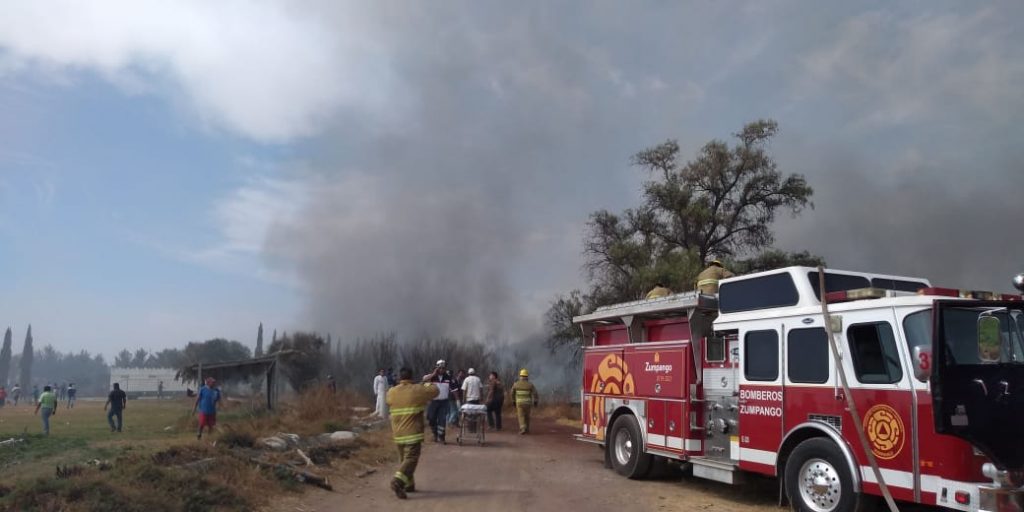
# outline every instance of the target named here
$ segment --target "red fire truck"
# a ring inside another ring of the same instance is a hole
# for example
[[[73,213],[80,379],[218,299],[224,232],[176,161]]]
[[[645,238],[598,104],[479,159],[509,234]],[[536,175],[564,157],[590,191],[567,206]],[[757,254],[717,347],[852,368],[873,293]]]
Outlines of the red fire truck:
[[[818,268],[791,267],[722,280],[717,296],[693,292],[603,307],[574,319],[583,331],[585,341],[582,392],[582,432],[576,439],[603,445],[606,465],[629,478],[644,478],[657,458],[680,461],[696,476],[736,485],[750,472],[777,477],[793,509],[823,512],[861,510],[881,496],[881,486],[862,445],[870,447],[883,482],[895,500],[963,510],[1022,510],[1024,475],[1024,304],[1019,296],[936,288],[926,279],[834,270],[824,270],[825,308],[821,303]],[[849,409],[857,409],[865,433],[863,444]],[[847,377],[849,397],[841,384],[840,371]],[[835,355],[830,350],[830,333],[836,344]]]

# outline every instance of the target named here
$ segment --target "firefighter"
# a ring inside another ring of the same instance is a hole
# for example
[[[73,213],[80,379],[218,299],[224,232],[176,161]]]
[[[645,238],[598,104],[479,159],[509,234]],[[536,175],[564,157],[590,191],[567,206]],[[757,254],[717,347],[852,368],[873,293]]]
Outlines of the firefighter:
[[[391,423],[394,441],[398,450],[400,466],[389,485],[399,499],[406,499],[406,493],[415,490],[414,474],[421,452],[424,435],[424,407],[438,396],[439,388],[432,383],[413,384],[412,379],[412,369],[402,368],[399,373],[400,383],[386,392],[386,402],[390,409]]]
[[[719,285],[719,280],[733,276],[735,274],[724,268],[720,260],[716,258],[711,260],[709,264],[697,277],[696,287],[702,294],[717,294]]]
[[[538,402],[538,395],[535,386],[529,380],[529,372],[524,368],[519,371],[519,380],[511,387],[517,413],[521,435],[529,433],[529,424],[532,407],[537,406]]]
[[[656,298],[665,297],[672,294],[672,292],[669,288],[665,287],[662,283],[658,282],[653,289],[648,292],[645,298],[647,300]]]

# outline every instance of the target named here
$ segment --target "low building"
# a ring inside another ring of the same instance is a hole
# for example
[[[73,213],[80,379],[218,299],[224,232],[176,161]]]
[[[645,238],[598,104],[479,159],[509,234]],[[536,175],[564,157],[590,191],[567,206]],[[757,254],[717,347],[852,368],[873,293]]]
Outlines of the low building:
[[[177,369],[169,368],[131,368],[111,367],[110,372],[110,384],[119,383],[121,389],[125,391],[131,397],[146,396],[156,396],[161,382],[163,383],[163,396],[185,395],[186,391],[186,386],[183,382],[176,380]]]

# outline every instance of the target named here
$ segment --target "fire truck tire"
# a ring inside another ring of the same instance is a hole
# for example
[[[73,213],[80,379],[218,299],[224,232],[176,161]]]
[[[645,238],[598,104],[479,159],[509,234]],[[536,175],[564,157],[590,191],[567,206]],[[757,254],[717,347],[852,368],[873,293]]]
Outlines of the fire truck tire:
[[[639,427],[635,417],[629,414],[624,414],[617,418],[612,427],[609,439],[608,447],[613,468],[621,475],[633,479],[639,479],[647,476],[651,468],[653,456],[643,452],[643,442]]]
[[[875,502],[868,496],[854,492],[854,481],[844,454],[833,441],[823,438],[813,438],[802,442],[793,450],[786,462],[784,477],[785,491],[794,512],[857,512],[868,508]]]

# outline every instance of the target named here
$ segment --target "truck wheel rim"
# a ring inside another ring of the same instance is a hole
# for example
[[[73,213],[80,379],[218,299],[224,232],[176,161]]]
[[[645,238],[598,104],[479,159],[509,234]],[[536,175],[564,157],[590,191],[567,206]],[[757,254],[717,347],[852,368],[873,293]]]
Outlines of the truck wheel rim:
[[[840,501],[842,489],[840,479],[837,471],[830,463],[824,460],[815,458],[807,461],[802,465],[798,475],[798,484],[800,493],[805,505],[815,512],[830,512],[836,509]]]
[[[633,443],[630,435],[624,428],[617,433],[615,440],[615,452],[618,463],[622,466],[628,465],[631,459],[633,451]]]

